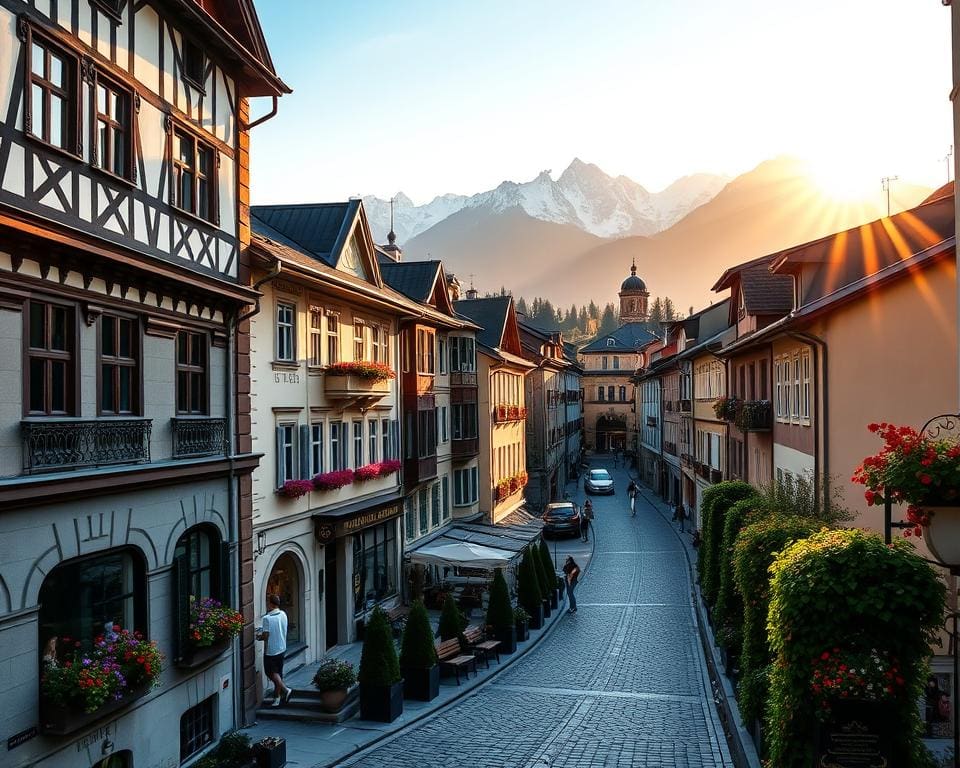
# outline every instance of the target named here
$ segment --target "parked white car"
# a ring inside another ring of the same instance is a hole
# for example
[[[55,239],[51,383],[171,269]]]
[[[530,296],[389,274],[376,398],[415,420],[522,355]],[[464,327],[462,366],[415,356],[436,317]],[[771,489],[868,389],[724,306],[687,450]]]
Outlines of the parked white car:
[[[614,482],[612,477],[606,469],[594,469],[589,471],[585,480],[585,493],[590,494],[615,494]]]

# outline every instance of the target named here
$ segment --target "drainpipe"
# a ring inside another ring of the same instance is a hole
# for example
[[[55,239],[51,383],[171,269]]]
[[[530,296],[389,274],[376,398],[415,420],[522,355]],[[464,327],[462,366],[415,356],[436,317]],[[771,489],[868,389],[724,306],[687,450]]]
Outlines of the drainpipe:
[[[952,43],[952,80],[953,86],[949,96],[952,103],[953,123],[953,159],[954,171],[953,178],[955,184],[960,166],[960,4],[954,1],[950,9],[951,15]],[[960,200],[955,194],[954,198],[955,222],[955,232],[960,231]],[[960,313],[960,280],[957,284],[957,303],[958,313]],[[944,0],[944,4],[948,4],[950,0]],[[958,317],[958,327],[960,327],[960,317]]]
[[[830,500],[829,447],[829,401],[828,372],[828,348],[826,342],[821,338],[812,334],[800,332],[789,332],[787,336],[811,345],[815,347],[813,360],[814,372],[817,368],[818,356],[822,370],[822,384],[820,388],[822,395],[823,405],[821,418],[819,413],[818,398],[814,397],[812,402],[813,412],[813,417],[820,433],[819,437],[822,444],[822,462],[816,450],[814,456],[814,488],[815,498],[820,499],[822,494],[824,509],[828,508]],[[822,490],[820,487],[822,476]]]

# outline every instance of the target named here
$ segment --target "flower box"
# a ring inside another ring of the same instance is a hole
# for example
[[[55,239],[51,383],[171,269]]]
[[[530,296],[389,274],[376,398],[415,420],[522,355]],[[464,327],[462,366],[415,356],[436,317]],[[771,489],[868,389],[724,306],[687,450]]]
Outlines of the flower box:
[[[283,768],[287,761],[286,756],[286,744],[285,739],[278,737],[267,737],[253,744],[252,748],[257,768]]]
[[[291,499],[296,499],[308,494],[314,487],[313,483],[308,480],[288,480],[276,491],[279,496]]]
[[[318,491],[323,491],[336,490],[350,484],[354,481],[355,475],[354,471],[349,469],[335,471],[318,474],[312,480],[312,487]]]
[[[88,726],[124,708],[134,701],[145,696],[150,690],[153,684],[145,684],[136,688],[130,689],[119,699],[109,701],[92,713],[86,712],[80,704],[73,702],[63,705],[42,697],[40,707],[41,729],[45,734],[60,736],[71,734]]]
[[[377,400],[387,396],[390,390],[389,378],[383,379],[370,378],[348,373],[333,373],[328,369],[323,378],[324,391],[328,398],[337,399],[354,399],[365,398]]]
[[[396,374],[388,365],[378,362],[356,361],[347,361],[329,364],[325,369],[325,376],[351,376],[361,380],[372,382],[386,382],[396,378]]]
[[[183,652],[181,658],[176,661],[176,667],[183,669],[196,669],[204,665],[223,654],[230,646],[232,638],[223,638],[212,645],[200,647],[192,645],[187,645]]]

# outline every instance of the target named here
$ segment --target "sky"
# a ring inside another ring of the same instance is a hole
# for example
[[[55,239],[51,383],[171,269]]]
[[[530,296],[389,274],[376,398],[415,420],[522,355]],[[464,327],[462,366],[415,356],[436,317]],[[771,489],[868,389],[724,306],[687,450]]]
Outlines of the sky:
[[[252,131],[253,203],[318,202],[374,193],[385,199],[401,190],[419,205],[442,193],[471,194],[491,189],[504,180],[527,181],[548,168],[556,178],[575,156],[657,191],[683,175],[700,172],[737,175],[772,157],[787,153],[813,161],[830,184],[876,186],[883,175],[935,187],[947,181],[946,157],[952,141],[950,90],[950,9],[935,0],[808,0],[799,3],[765,0],[427,0],[255,0],[278,74],[294,91],[280,99],[279,115]],[[253,102],[254,116],[269,110],[268,99]]]

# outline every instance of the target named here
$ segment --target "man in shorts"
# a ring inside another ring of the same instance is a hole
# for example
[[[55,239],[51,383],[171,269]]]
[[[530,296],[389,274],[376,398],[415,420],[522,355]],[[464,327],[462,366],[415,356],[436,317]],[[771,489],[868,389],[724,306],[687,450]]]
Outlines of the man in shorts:
[[[279,595],[267,595],[267,612],[262,619],[262,626],[258,637],[264,644],[264,674],[274,683],[274,699],[272,706],[277,707],[284,703],[288,702],[293,692],[284,683],[282,678],[284,657],[286,649],[287,629],[287,616],[280,608],[281,601]]]

